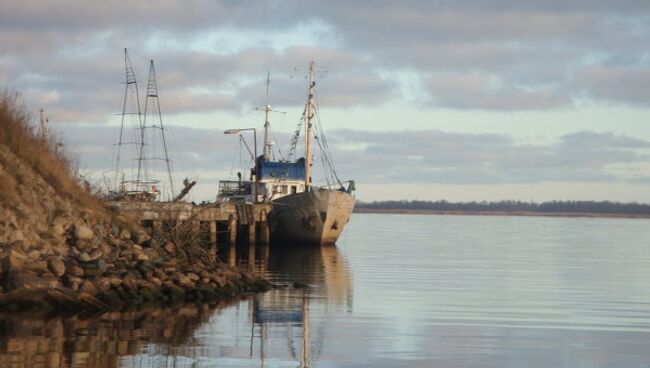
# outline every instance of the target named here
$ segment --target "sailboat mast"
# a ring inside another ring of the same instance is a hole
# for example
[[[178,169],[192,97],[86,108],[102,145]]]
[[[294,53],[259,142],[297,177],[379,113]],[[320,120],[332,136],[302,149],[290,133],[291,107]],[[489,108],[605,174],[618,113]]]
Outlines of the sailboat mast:
[[[271,158],[269,135],[269,125],[270,127],[269,118],[269,113],[271,108],[268,102],[269,96],[270,72],[267,72],[266,87],[266,103],[264,111],[265,111],[264,137],[264,149],[263,153],[264,157],[264,160],[270,160]]]
[[[313,116],[313,88],[315,84],[314,79],[315,64],[312,60],[309,65],[308,86],[308,98],[306,107],[305,130],[305,191],[307,191],[311,184],[311,131],[312,127],[311,120]]]

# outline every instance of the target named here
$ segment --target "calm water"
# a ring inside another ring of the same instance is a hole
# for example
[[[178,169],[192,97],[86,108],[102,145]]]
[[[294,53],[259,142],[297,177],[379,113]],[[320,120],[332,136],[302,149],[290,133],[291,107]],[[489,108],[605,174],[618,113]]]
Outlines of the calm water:
[[[256,248],[222,249],[222,257],[262,272],[275,282],[291,286],[294,282],[309,285],[305,288],[288,287],[228,303],[86,317],[39,319],[0,319],[0,366],[177,367],[628,367],[650,367],[650,224],[649,220],[385,215],[355,214],[337,247],[295,250]]]

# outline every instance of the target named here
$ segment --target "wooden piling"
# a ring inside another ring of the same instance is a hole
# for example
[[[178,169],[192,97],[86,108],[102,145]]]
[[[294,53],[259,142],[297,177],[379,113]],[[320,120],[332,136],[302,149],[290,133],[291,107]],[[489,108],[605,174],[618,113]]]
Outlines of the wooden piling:
[[[230,214],[228,222],[229,238],[229,243],[230,245],[234,245],[236,244],[237,236],[237,220],[236,220],[234,215]]]
[[[210,221],[210,250],[212,253],[216,253],[217,241],[217,222],[215,221]]]

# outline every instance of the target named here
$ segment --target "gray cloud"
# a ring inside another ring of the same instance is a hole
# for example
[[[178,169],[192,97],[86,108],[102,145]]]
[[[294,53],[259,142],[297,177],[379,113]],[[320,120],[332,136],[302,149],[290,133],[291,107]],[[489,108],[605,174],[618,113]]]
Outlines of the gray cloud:
[[[0,83],[23,90],[28,101],[48,107],[73,120],[98,121],[109,108],[110,93],[119,98],[119,82],[122,72],[120,51],[125,45],[158,60],[161,91],[171,96],[168,112],[207,111],[218,109],[238,110],[253,101],[254,83],[268,69],[286,74],[295,66],[313,59],[331,71],[332,88],[321,91],[331,106],[377,105],[400,96],[395,91],[396,81],[387,80],[382,72],[407,69],[420,77],[432,105],[461,109],[524,110],[554,109],[570,105],[577,99],[647,106],[644,90],[650,75],[645,44],[650,32],[649,6],[646,1],[569,0],[560,2],[538,1],[373,1],[272,1],[261,4],[246,2],[195,0],[187,2],[140,1],[135,3],[27,0],[3,2],[0,6]],[[275,94],[281,104],[299,104],[298,99],[290,96],[295,87],[283,81]],[[222,32],[218,40],[207,37]],[[274,34],[284,41],[273,43]]]
[[[532,183],[548,181],[567,181],[580,182],[601,181],[605,182],[650,180],[650,172],[645,172],[642,165],[650,158],[650,142],[634,138],[614,135],[610,133],[578,132],[563,136],[558,143],[550,145],[539,145],[521,144],[507,135],[487,134],[462,134],[434,131],[379,132],[339,131],[333,132],[332,142],[336,142],[335,147],[345,147],[351,145],[363,148],[351,149],[339,148],[334,157],[346,157],[341,162],[342,169],[351,174],[359,175],[372,181],[383,180],[400,183],[420,182],[466,184],[487,183]],[[626,177],[609,169],[611,165],[630,164],[630,169]]]

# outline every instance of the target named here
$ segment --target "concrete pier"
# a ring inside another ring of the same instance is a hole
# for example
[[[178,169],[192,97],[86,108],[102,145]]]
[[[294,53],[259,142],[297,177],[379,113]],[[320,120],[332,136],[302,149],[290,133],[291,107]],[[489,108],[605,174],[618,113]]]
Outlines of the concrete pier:
[[[190,221],[192,232],[198,235],[204,235],[209,241],[210,250],[215,250],[219,238],[218,233],[218,222],[227,225],[227,244],[235,245],[240,240],[247,239],[249,244],[263,243],[268,244],[270,237],[267,217],[272,208],[271,204],[215,203],[202,205],[180,202],[138,202],[115,201],[106,203],[106,205],[140,222],[142,226],[148,227],[153,235],[161,233],[168,226]],[[240,226],[248,230],[248,234],[238,237],[237,233]]]

